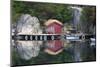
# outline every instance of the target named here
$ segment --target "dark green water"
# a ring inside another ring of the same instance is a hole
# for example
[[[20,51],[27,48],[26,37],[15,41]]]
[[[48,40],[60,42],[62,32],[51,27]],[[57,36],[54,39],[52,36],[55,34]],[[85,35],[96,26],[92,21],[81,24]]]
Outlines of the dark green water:
[[[28,60],[22,59],[16,49],[16,47],[13,47],[12,50],[12,65],[16,66],[17,64],[17,66],[24,65],[36,65],[40,64],[38,65],[43,64],[53,64],[64,63],[68,63],[81,62],[96,61],[96,46],[95,45],[91,45],[91,42],[89,41],[79,42],[73,41],[75,42],[71,42],[67,44],[68,45],[64,47],[62,52],[56,55],[51,55],[44,52],[44,48],[45,47],[41,46],[38,56],[32,58]]]

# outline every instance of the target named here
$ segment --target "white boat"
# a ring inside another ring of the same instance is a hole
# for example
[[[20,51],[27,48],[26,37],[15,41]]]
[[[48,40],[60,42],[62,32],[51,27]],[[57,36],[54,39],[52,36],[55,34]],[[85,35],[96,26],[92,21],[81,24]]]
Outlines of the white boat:
[[[91,41],[94,42],[97,40],[94,38],[90,38]]]

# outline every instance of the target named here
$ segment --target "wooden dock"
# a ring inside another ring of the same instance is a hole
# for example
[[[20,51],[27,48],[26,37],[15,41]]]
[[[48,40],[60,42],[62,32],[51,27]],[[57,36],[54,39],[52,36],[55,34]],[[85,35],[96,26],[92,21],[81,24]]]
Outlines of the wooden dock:
[[[18,35],[12,36],[12,39],[17,40],[28,41],[37,40],[41,41],[44,40],[42,41],[51,40],[63,40],[61,39],[68,40],[72,40],[73,41],[74,40],[75,41],[88,39],[95,38],[95,35],[89,35],[85,34],[83,35],[79,35],[75,34],[71,35],[65,34],[67,35],[63,34],[65,35],[57,34],[37,34],[31,35],[27,35],[23,34],[25,35]]]

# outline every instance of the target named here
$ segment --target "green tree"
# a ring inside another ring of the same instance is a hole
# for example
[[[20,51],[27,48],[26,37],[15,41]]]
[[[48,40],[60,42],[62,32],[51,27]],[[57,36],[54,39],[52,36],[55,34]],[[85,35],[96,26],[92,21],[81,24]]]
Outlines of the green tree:
[[[71,13],[72,10],[67,6],[69,5],[60,4],[46,3],[42,3],[30,2],[26,2],[20,1],[22,2],[18,1],[14,1],[12,5],[12,11],[13,15],[12,13],[13,21],[16,21],[21,14],[30,14],[30,15],[38,17],[40,20],[41,21],[50,19],[54,18],[59,20],[63,22],[70,22],[70,21],[72,18],[72,11]]]
[[[81,19],[81,25],[80,23],[81,27],[80,25],[82,31],[85,33],[91,33],[89,34],[94,33],[95,33],[95,30],[94,30],[96,26],[96,9],[94,5],[94,7],[92,6],[90,7],[83,7],[83,9]]]

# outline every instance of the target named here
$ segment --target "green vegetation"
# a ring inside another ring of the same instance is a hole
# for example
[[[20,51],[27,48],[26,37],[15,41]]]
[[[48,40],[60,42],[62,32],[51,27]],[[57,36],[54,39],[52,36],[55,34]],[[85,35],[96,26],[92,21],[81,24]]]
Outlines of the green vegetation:
[[[12,8],[12,23],[16,23],[16,22],[20,16],[20,15],[25,14],[30,14],[31,16],[35,16],[39,18],[41,24],[45,23],[43,22],[49,19],[52,19],[53,18],[58,20],[64,23],[66,23],[66,27],[65,25],[66,28],[70,27],[69,28],[73,26],[71,26],[72,24],[73,18],[72,11],[73,13],[72,7],[71,9],[69,5],[59,4],[47,3],[43,4],[45,3],[28,2],[18,1],[13,1]],[[21,59],[15,50],[14,48],[12,51],[12,61],[13,65],[24,65],[37,64],[41,64],[56,63],[72,62],[75,60],[73,59],[71,54],[65,51],[64,51],[61,53],[55,56],[49,55],[42,51],[41,50],[38,56],[27,61],[28,60]],[[78,30],[85,33],[95,34],[96,20],[96,8],[92,6],[93,7],[84,6],[86,7],[82,7],[81,23],[80,21],[78,25]]]
[[[72,12],[71,7],[70,9],[67,5],[61,4],[46,3],[45,4],[41,3],[27,2],[22,2],[24,1],[18,2],[20,1],[14,1],[12,5],[12,10],[13,10],[12,14],[13,12],[12,16],[13,22],[16,22],[18,18],[21,14],[30,14],[30,15],[38,17],[40,20],[40,21],[44,21],[50,19],[51,18],[55,18],[61,21],[62,22],[70,22],[70,21],[72,18]]]
[[[29,2],[17,1],[13,1],[12,8],[12,19],[13,23],[17,23],[16,22],[20,16],[20,15],[25,14],[30,14],[31,16],[35,16],[39,18],[41,24],[43,24],[43,22],[49,19],[53,19],[51,18],[57,19],[64,23],[66,23],[64,22],[70,23],[70,22],[72,19],[72,10],[69,6],[68,8],[68,5],[61,4],[45,3],[46,4],[40,3]],[[23,65],[38,64],[42,64],[46,63],[44,64],[53,63],[59,63],[68,62],[72,62],[72,57],[69,55],[71,54],[69,54],[64,51],[61,53],[55,56],[50,55],[45,53],[46,52],[40,51],[40,52],[39,56],[36,57],[29,60],[28,61],[20,58],[18,54],[14,49],[12,53],[13,54],[12,61],[13,61],[13,65]]]
[[[82,32],[86,33],[95,34],[96,32],[95,33],[96,23],[96,7],[83,7],[83,9],[81,19],[79,30],[80,28]]]

